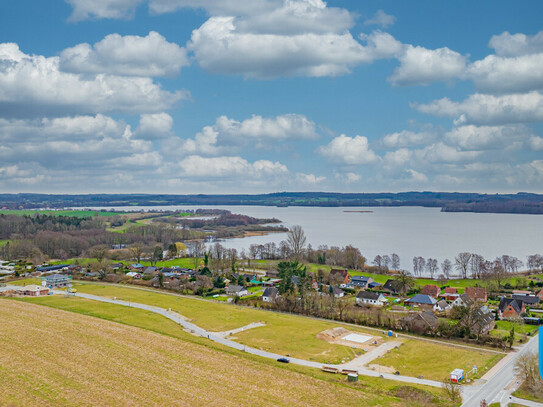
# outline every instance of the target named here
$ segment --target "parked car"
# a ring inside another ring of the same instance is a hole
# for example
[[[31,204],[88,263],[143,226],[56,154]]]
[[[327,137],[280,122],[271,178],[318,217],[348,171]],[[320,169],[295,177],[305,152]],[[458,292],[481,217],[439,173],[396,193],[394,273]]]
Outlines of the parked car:
[[[277,361],[283,363],[288,363],[290,362],[289,359],[285,358],[278,358]]]

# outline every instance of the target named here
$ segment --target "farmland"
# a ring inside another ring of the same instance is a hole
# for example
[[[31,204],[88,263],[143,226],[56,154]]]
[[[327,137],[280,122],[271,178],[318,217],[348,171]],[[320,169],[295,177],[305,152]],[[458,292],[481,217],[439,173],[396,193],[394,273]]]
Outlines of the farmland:
[[[331,376],[321,372],[291,365],[282,365],[240,352],[224,349],[215,344],[204,347],[205,339],[192,337],[185,333],[175,324],[157,323],[153,316],[138,310],[130,310],[131,316],[122,312],[120,306],[105,307],[102,303],[94,312],[105,318],[122,318],[121,324],[19,301],[1,299],[0,317],[4,323],[0,338],[4,345],[0,350],[0,405],[129,405],[133,406],[154,405],[244,405],[316,405],[325,400],[334,400],[338,405],[398,406],[405,405],[405,400],[397,396],[405,393],[405,387],[425,396],[409,403],[413,405],[446,405],[438,389],[416,389],[393,382],[369,378],[348,386],[344,376]],[[78,312],[89,306],[86,301],[72,298],[72,310]],[[129,325],[155,326],[154,332]]]

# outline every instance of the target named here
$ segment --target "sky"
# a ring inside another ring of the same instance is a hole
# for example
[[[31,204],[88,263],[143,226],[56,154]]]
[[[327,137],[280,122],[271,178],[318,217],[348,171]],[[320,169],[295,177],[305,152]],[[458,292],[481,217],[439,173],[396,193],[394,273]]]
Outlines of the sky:
[[[5,0],[0,1],[0,192],[73,193],[260,193],[285,191],[388,192],[420,190],[482,192],[543,192],[543,1],[484,0],[477,1],[393,0],[342,1],[296,0]]]

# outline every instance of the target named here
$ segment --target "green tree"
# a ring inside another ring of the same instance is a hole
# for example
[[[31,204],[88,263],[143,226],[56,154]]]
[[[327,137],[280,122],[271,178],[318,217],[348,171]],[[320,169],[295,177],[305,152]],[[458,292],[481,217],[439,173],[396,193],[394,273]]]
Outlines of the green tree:
[[[510,333],[507,341],[509,345],[510,348],[512,348],[514,342],[515,336],[515,328],[514,323],[511,327]]]

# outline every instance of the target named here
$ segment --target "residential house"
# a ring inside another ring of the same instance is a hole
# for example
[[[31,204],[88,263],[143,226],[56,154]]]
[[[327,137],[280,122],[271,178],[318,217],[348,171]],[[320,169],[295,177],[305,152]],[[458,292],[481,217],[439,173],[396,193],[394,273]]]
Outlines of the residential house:
[[[48,295],[49,293],[49,288],[43,286],[33,285],[30,285],[26,286],[18,287],[17,290],[18,294],[28,296],[41,296]]]
[[[335,298],[339,298],[344,297],[345,293],[344,291],[337,287],[333,286],[331,286],[331,293]]]
[[[148,267],[143,268],[143,274],[146,275],[153,275],[158,274],[157,269],[158,271],[157,267],[152,266],[148,266]]]
[[[526,306],[531,306],[529,307],[538,306],[540,302],[540,298],[539,297],[535,295],[531,295],[513,294],[511,298],[523,301]]]
[[[377,289],[381,287],[381,284],[374,281],[370,283],[369,282],[368,287],[370,289]]]
[[[71,286],[72,282],[72,276],[60,274],[55,274],[41,277],[42,285],[51,288],[59,288]]]
[[[501,298],[498,309],[498,314],[501,319],[513,319],[520,318],[521,314],[525,312],[525,303],[521,300],[510,298]]]
[[[488,298],[486,289],[482,287],[466,287],[465,292],[473,301],[479,301],[485,303],[487,302]]]
[[[59,264],[61,265],[48,266],[44,266],[38,267],[37,266],[36,271],[39,271],[43,273],[48,273],[54,271],[56,271],[61,270],[69,265],[66,264]]]
[[[263,282],[263,286],[266,287],[272,287],[278,285],[282,282],[282,279],[271,279],[267,281],[265,281]]]
[[[364,291],[360,291],[356,297],[356,301],[357,305],[366,305],[383,306],[387,300],[383,294],[379,293]]]
[[[126,276],[129,277],[133,278],[138,279],[142,278],[142,274],[138,272],[133,271],[131,272],[126,273]]]
[[[340,284],[347,284],[351,281],[351,277],[350,275],[346,269],[331,269],[330,274],[330,281]]]
[[[539,300],[543,300],[543,289],[542,289],[538,291],[537,291],[535,295],[541,299]]]
[[[143,265],[139,263],[134,263],[136,264],[131,264],[128,268],[132,270],[139,270],[144,268],[144,266]]]
[[[435,330],[439,325],[439,321],[437,317],[430,311],[426,311],[417,313],[412,311],[407,317],[402,318],[398,321],[402,329],[422,334],[431,331]]]
[[[472,300],[470,296],[466,294],[461,294],[453,301],[452,306],[466,307],[470,307],[474,304],[474,300]]]
[[[442,300],[433,305],[433,310],[434,312],[443,313],[448,311],[452,308],[451,307],[445,300]]]
[[[358,288],[364,290],[370,287],[368,285],[374,281],[371,277],[359,276],[353,276],[350,281],[348,285],[349,287],[354,288]]]
[[[437,298],[439,295],[441,290],[440,289],[440,288],[435,285],[426,285],[422,288],[421,293],[421,294],[426,295],[428,295],[434,298]]]
[[[457,288],[453,287],[447,287],[444,289],[444,293],[440,295],[440,297],[448,301],[454,301],[458,296]]]
[[[279,293],[278,289],[274,287],[267,287],[264,291],[262,298],[264,302],[274,302],[276,299]]]
[[[387,291],[392,294],[399,294],[399,291],[397,290],[397,286],[394,279],[388,279],[384,285],[383,284],[382,290]],[[408,291],[412,288],[410,287],[406,287],[406,291]]]
[[[404,301],[404,305],[414,306],[418,306],[422,308],[423,309],[432,310],[434,305],[438,302],[437,301],[436,299],[428,295],[420,294],[418,294],[413,297],[409,299]]]
[[[460,324],[467,323],[472,324],[468,327],[471,333],[479,335],[487,334],[494,328],[495,324],[495,318],[494,314],[486,305],[482,305],[473,310],[469,316],[467,314],[460,322]]]
[[[225,290],[227,295],[235,296],[240,297],[248,295],[248,291],[245,287],[237,285],[229,285]]]

